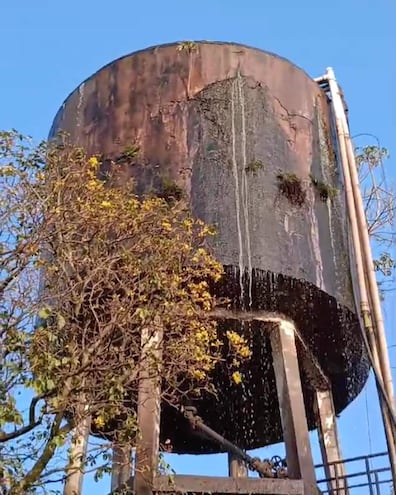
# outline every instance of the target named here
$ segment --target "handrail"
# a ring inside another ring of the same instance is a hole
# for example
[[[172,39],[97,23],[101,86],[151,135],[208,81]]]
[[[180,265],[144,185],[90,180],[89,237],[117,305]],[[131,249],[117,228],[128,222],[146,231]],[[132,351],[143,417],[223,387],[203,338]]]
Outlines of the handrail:
[[[344,475],[328,478],[318,478],[317,484],[321,490],[322,495],[337,495],[342,493],[343,487],[328,489],[330,482],[334,481],[343,480],[347,481],[348,488],[351,494],[362,495],[366,493],[369,495],[388,495],[391,493],[389,489],[392,484],[391,468],[389,462],[389,456],[387,452],[382,452],[370,455],[353,457],[329,463],[329,465],[334,465],[343,463],[348,473],[348,464],[359,462],[364,463],[364,469],[361,465],[356,468],[356,472],[349,469],[349,473]],[[375,459],[382,458],[386,458],[386,466],[378,467],[371,467],[369,462]],[[318,464],[314,466],[316,470],[324,469],[324,464]],[[361,488],[367,488],[367,491],[362,492]],[[383,475],[388,474],[388,476]]]

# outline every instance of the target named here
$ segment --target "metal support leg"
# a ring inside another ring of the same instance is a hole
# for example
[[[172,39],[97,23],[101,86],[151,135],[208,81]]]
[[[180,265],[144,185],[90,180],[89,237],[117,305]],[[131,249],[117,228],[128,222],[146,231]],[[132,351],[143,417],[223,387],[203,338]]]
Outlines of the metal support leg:
[[[337,495],[348,495],[348,490],[345,475],[345,467],[341,461],[342,457],[337,428],[335,412],[331,390],[326,390],[322,391],[316,391],[315,396],[315,408],[318,428],[319,440],[326,477],[330,480],[328,484],[328,490]]]
[[[131,477],[132,465],[131,459],[132,455],[132,448],[128,445],[115,445],[113,448],[112,469],[111,478],[111,490],[114,491],[118,488],[123,486]]]
[[[134,483],[134,495],[152,495],[154,480],[157,473],[159,457],[160,400],[161,396],[160,364],[162,357],[162,334],[158,331],[154,332],[142,331],[142,351],[140,365],[140,377],[138,393],[138,432],[139,436],[137,444]]]
[[[229,475],[230,477],[237,478],[244,478],[248,477],[248,469],[246,463],[235,455],[229,453],[228,455]]]
[[[286,450],[288,476],[293,479],[303,479],[305,495],[318,494],[313,461],[310,444],[303,396],[295,340],[295,326],[287,320],[281,320],[271,332],[271,342],[273,357],[273,362],[283,431]]]
[[[84,464],[87,453],[89,436],[91,423],[91,417],[84,413],[89,410],[87,406],[81,406],[82,414],[73,432],[69,458],[69,462],[66,473],[67,475],[64,486],[63,495],[81,495],[84,475]]]

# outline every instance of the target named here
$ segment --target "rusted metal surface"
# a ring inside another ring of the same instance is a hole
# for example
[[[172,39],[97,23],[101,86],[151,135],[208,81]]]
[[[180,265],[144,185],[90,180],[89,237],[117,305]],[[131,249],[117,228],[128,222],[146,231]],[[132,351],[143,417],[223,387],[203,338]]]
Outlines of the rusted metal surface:
[[[291,318],[332,385],[337,414],[359,393],[368,375],[368,364],[361,342],[352,294],[342,187],[335,162],[325,96],[317,85],[301,70],[286,60],[265,52],[240,45],[202,42],[190,49],[179,50],[175,44],[156,47],[127,56],[108,65],[83,83],[67,99],[56,116],[50,135],[62,129],[70,133],[73,140],[91,153],[100,153],[110,158],[118,156],[127,146],[139,146],[138,156],[123,168],[119,178],[134,176],[138,193],[160,189],[165,181],[174,181],[187,193],[194,215],[217,226],[218,234],[212,246],[215,254],[226,268],[226,275],[218,290],[232,299],[232,308],[245,311],[273,311]],[[232,387],[224,369],[214,378],[219,391],[218,398],[204,397],[197,408],[204,421],[226,437],[245,448],[254,448],[278,441],[282,438],[270,344],[263,332],[263,323],[251,322],[244,331],[251,330],[254,347],[251,365],[245,371],[244,388]],[[175,412],[164,410],[161,419],[162,439],[171,438],[175,452],[215,452],[219,447],[191,435],[187,425]],[[301,204],[280,191],[279,177],[294,173],[303,191]],[[301,372],[309,427],[314,429],[313,391],[309,376]],[[336,189],[336,197],[324,201],[310,177]],[[238,332],[243,327],[233,323]],[[219,326],[227,328],[229,321]]]

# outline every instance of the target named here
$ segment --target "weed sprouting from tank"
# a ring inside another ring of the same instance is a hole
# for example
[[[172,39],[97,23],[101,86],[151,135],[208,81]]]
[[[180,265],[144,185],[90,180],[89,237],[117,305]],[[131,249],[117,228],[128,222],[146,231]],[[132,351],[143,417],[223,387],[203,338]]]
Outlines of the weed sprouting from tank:
[[[163,177],[161,187],[158,196],[162,198],[169,203],[172,203],[176,201],[180,201],[183,197],[183,189],[174,181],[167,177]]]
[[[332,200],[336,197],[338,192],[337,188],[317,179],[312,175],[310,175],[311,182],[312,184],[319,194],[320,199],[325,203],[328,199]]]
[[[254,175],[256,175],[258,171],[262,170],[264,167],[264,165],[261,160],[256,160],[258,159],[250,161],[245,170],[246,173],[251,173]]]
[[[126,162],[131,162],[138,156],[140,149],[140,147],[134,144],[125,147],[122,151],[114,160],[115,163]]]
[[[197,43],[196,43],[192,41],[182,41],[184,42],[180,42],[177,47],[177,51],[187,51],[189,54],[197,49]]]
[[[294,173],[279,172],[276,177],[278,181],[278,188],[280,193],[287,198],[290,203],[296,206],[301,207],[305,203],[306,197],[306,192],[302,184],[302,180]]]

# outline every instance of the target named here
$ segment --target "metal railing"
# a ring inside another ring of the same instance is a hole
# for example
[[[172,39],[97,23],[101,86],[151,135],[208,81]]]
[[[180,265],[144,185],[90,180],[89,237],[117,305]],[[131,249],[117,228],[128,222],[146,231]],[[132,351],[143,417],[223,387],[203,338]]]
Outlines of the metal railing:
[[[346,459],[329,464],[329,466],[335,466],[342,463],[345,468],[345,476],[336,476],[332,478],[325,477],[325,466],[322,464],[314,466],[317,473],[318,485],[323,495],[344,495],[345,491],[344,485],[347,485],[349,495],[395,495],[396,493],[392,486],[392,479],[388,453],[384,452],[366,456],[362,456]],[[337,468],[333,470],[337,473]],[[344,483],[340,482],[345,479]]]

